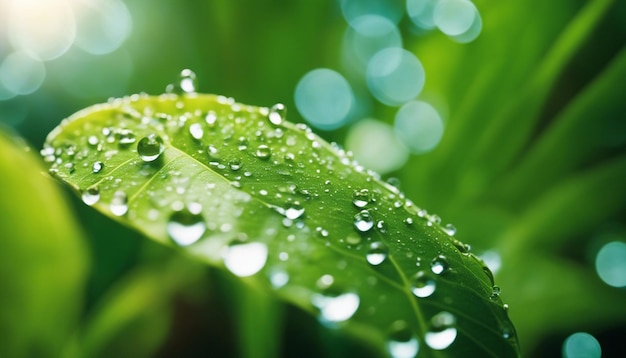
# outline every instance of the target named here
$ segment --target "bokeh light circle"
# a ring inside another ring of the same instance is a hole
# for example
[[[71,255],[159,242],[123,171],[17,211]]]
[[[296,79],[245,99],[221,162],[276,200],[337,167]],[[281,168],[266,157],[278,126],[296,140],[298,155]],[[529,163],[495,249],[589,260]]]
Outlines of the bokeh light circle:
[[[296,87],[295,92],[295,103],[298,110],[303,117],[314,127],[327,130],[338,128],[346,122],[354,101],[354,96],[351,87],[345,78],[337,72],[326,68],[321,68],[310,71],[301,78]]]
[[[468,0],[440,0],[434,8],[433,16],[433,20],[436,26],[445,34],[451,36],[460,35],[468,31],[474,22],[477,10],[474,4]]]
[[[601,247],[596,256],[595,263],[596,272],[603,281],[607,284],[614,287],[626,287],[626,243],[619,241],[612,241]]]
[[[406,4],[407,8],[407,13],[409,17],[413,24],[422,29],[428,30],[432,29],[436,27],[433,17],[435,7],[438,3],[438,0],[407,0]]]
[[[383,49],[391,47],[402,47],[402,37],[396,25],[385,17],[374,15],[365,15],[356,18],[352,21],[346,31],[344,38],[344,50],[357,66],[365,67],[370,59],[378,52]]]
[[[42,84],[46,75],[46,70],[44,64],[40,61],[31,57],[21,50],[10,54],[4,59],[0,65],[0,82],[6,90],[16,95],[26,95],[31,93],[38,89]]]
[[[407,162],[409,154],[408,150],[399,140],[395,134],[391,126],[383,122],[373,119],[363,119],[351,126],[350,130],[345,141],[347,149],[353,152],[355,158],[360,165],[383,174],[399,169]]]
[[[116,51],[130,34],[132,29],[132,20],[128,9],[122,1],[118,0],[103,0],[94,2],[78,2],[76,8],[78,29],[75,44],[88,53],[96,55],[101,55]]]
[[[589,334],[584,332],[578,332],[569,336],[564,342],[562,348],[562,352],[563,358],[600,358],[602,354],[601,347],[596,338]]]
[[[57,58],[65,53],[75,40],[76,32],[76,22],[73,10],[70,3],[66,0],[25,0],[10,2],[7,32],[10,43],[15,49],[23,51],[35,59],[45,61]]]
[[[453,40],[459,43],[468,43],[476,39],[480,34],[482,30],[483,24],[482,19],[478,10],[476,8],[474,20],[468,30],[460,35],[450,36]]]
[[[403,1],[397,0],[339,0],[342,13],[346,21],[350,23],[360,16],[367,15],[377,15],[385,18],[396,24],[400,21],[404,13]]]
[[[380,51],[369,61],[366,71],[366,80],[369,90],[376,99],[385,104],[395,106],[400,105],[417,97],[423,88],[425,80],[425,72],[421,63],[412,53],[400,48],[388,48]]]
[[[413,153],[418,154],[424,153],[430,151],[435,148],[442,138],[444,130],[444,124],[442,119],[438,112],[428,103],[421,101],[412,101],[407,103],[399,109],[395,117],[394,128],[397,136]]]

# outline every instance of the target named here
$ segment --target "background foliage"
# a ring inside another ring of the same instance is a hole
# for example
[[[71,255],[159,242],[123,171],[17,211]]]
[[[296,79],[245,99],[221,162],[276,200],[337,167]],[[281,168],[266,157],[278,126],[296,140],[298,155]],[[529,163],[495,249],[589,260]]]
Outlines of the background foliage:
[[[583,0],[527,1],[480,1],[475,1],[484,22],[482,34],[471,44],[458,44],[438,32],[411,32],[406,16],[400,23],[405,48],[416,54],[424,65],[427,81],[421,98],[434,99],[442,108],[447,125],[440,145],[430,153],[411,157],[401,169],[386,175],[399,178],[406,196],[458,227],[457,237],[473,245],[474,252],[497,252],[501,265],[495,276],[518,332],[526,356],[557,356],[564,338],[577,330],[594,333],[607,355],[625,355],[618,339],[626,329],[625,291],[602,283],[594,269],[597,252],[607,241],[626,241],[625,215],[626,189],[626,105],[623,81],[626,76],[626,5],[622,1]],[[59,197],[47,178],[32,184],[45,192],[3,190],[0,207],[2,222],[1,237],[29,243],[27,249],[3,246],[0,255],[9,266],[0,266],[4,292],[17,292],[22,282],[34,291],[20,291],[33,302],[27,313],[50,302],[42,292],[58,292],[59,312],[80,316],[82,327],[62,349],[72,353],[74,339],[95,355],[158,356],[200,354],[208,349],[234,354],[238,349],[234,333],[241,322],[228,293],[241,289],[228,278],[143,239],[82,206],[73,196]],[[22,136],[36,149],[59,120],[88,105],[134,92],[161,93],[182,68],[191,68],[198,74],[200,91],[234,96],[239,102],[269,106],[278,101],[288,105],[290,121],[302,120],[295,108],[293,92],[299,79],[313,68],[328,67],[342,72],[341,47],[346,24],[336,1],[166,1],[125,1],[132,19],[132,31],[121,47],[99,57],[72,46],[66,54],[45,62],[46,76],[41,88],[29,95],[11,96],[0,90],[0,119],[6,131]],[[288,355],[304,344],[314,353],[329,348],[340,355],[355,347],[312,323],[312,318],[287,307],[284,331],[302,330],[310,340],[287,334],[280,349]],[[55,317],[37,316],[37,325],[28,319],[14,321],[14,331],[37,335],[43,352],[61,341]],[[48,252],[60,250],[77,260],[33,269],[54,236],[54,221],[85,239],[66,238]],[[19,178],[32,177],[34,171],[3,158],[3,188],[28,184]],[[391,124],[396,109],[371,101],[370,115]],[[328,140],[344,143],[349,127],[320,133]],[[7,35],[0,32],[0,60],[12,51]],[[42,205],[63,209],[68,198],[80,224],[71,222],[71,216]],[[84,287],[83,308],[75,313],[77,296],[76,287]],[[2,302],[2,317],[7,317],[14,304]],[[28,225],[32,222],[51,223],[41,228]],[[51,282],[67,282],[54,288],[45,286]],[[89,271],[83,258],[92,262]],[[10,0],[0,2],[5,9]]]

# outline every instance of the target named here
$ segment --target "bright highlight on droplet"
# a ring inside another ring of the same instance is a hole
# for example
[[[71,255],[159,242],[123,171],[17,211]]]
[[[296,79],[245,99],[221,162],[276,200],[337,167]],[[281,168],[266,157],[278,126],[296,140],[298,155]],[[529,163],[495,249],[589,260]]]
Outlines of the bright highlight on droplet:
[[[344,55],[346,56],[350,66],[356,66],[360,68],[364,68],[372,57],[381,50],[392,47],[397,48],[402,47],[402,37],[396,25],[385,17],[374,15],[364,15],[356,18],[352,21],[346,31],[344,38]]]
[[[113,52],[123,43],[130,34],[132,29],[132,20],[128,9],[122,1],[118,0],[99,0],[101,1],[79,2],[75,3],[75,9],[78,29],[76,36],[75,44],[88,53],[96,55],[101,55]]]
[[[352,317],[358,308],[360,301],[359,296],[355,293],[350,292],[335,296],[328,296],[320,294],[317,294],[312,297],[312,303],[320,309],[320,321],[334,323],[344,321]]]
[[[268,252],[268,248],[264,243],[256,242],[251,243],[233,244],[226,249],[223,256],[225,265],[227,269],[237,276],[241,277],[245,277],[253,275],[260,271],[264,267],[267,260]]]
[[[569,336],[563,343],[562,350],[563,358],[577,358],[581,357],[590,358],[600,358],[602,354],[601,347],[596,338],[589,334],[584,332],[578,332]]]
[[[433,19],[436,26],[445,34],[451,36],[460,35],[468,31],[474,22],[477,10],[474,4],[468,0],[440,0],[435,6],[433,14]]]
[[[597,273],[602,280],[607,284],[614,287],[626,287],[626,243],[619,241],[613,241],[604,245],[598,252],[596,256],[595,265]]]
[[[369,90],[376,99],[385,104],[395,106],[400,105],[417,97],[423,88],[425,80],[425,72],[421,63],[412,53],[401,48],[386,48],[375,54],[369,62],[366,71],[366,79]]]
[[[44,64],[40,61],[29,56],[25,52],[19,51],[8,55],[0,65],[0,84],[9,92],[16,95],[24,95],[29,94],[37,90],[42,84],[46,75],[46,70]]]
[[[407,147],[403,145],[397,137],[392,127],[385,123],[374,119],[365,119],[358,122],[351,127],[346,138],[346,148],[354,153],[354,157],[358,163],[381,174],[384,174],[401,168],[406,162],[409,154]]]
[[[346,79],[339,73],[329,69],[321,68],[310,71],[301,78],[296,87],[295,92],[295,100],[296,106],[301,115],[313,126],[322,129],[328,130],[337,128],[345,124],[353,102],[354,95],[350,86]]]
[[[10,43],[15,48],[23,51],[33,58],[41,60],[52,60],[64,54],[71,47],[76,35],[76,22],[73,10],[68,0],[31,0],[27,1],[11,1],[7,7],[9,12],[7,32]]]
[[[394,125],[395,132],[401,142],[409,148],[412,153],[419,154],[425,153],[435,148],[442,138],[444,130],[443,120],[437,111],[428,103],[421,101],[411,101],[400,108],[396,115]]]

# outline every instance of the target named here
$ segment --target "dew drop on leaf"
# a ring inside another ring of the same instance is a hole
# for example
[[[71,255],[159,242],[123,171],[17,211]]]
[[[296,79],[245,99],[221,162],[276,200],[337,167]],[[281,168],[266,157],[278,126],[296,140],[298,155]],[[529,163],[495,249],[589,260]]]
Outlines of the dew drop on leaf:
[[[352,245],[356,245],[360,244],[362,240],[361,236],[355,233],[349,233],[345,240],[347,244]]]
[[[365,207],[370,201],[371,200],[369,190],[367,189],[362,189],[354,192],[353,197],[353,203],[356,207],[361,208]]]
[[[443,311],[432,317],[429,330],[426,333],[424,338],[427,345],[433,349],[438,350],[442,350],[447,348],[455,341],[457,334],[456,323],[456,319],[454,315],[448,312]]]
[[[205,117],[205,119],[206,123],[210,126],[214,126],[217,120],[217,116],[215,112],[213,111],[208,111]]]
[[[312,304],[320,310],[319,320],[323,323],[336,323],[345,321],[352,317],[359,307],[360,299],[356,293],[352,292],[348,292],[342,293],[334,287],[330,287],[322,293],[314,294],[311,299]]]
[[[361,232],[365,232],[369,230],[373,227],[374,223],[374,221],[370,213],[366,210],[362,210],[354,216],[354,225],[357,230]]]
[[[183,69],[179,76],[179,80],[178,85],[184,93],[192,93],[196,92],[197,82],[196,74],[189,69]]]
[[[164,150],[163,141],[158,135],[154,134],[150,134],[139,141],[137,145],[137,152],[141,159],[145,162],[151,162],[157,159],[162,154]]]
[[[436,282],[433,278],[429,277],[425,271],[419,271],[413,279],[412,283],[411,290],[416,297],[423,298],[428,297],[434,293],[436,289]]]
[[[189,131],[192,137],[196,140],[201,140],[204,134],[203,129],[200,123],[194,123],[189,126]]]
[[[275,125],[279,125],[284,121],[286,114],[286,108],[282,103],[278,103],[271,107],[271,108],[268,115],[268,118],[271,123]]]
[[[407,325],[405,321],[397,321],[392,324],[389,334],[388,340],[386,347],[389,354],[392,358],[412,358],[416,356],[419,350],[419,342]]]
[[[270,158],[271,154],[271,149],[266,145],[259,145],[255,153],[256,156],[260,159],[266,160]]]
[[[266,244],[259,242],[244,243],[236,242],[228,246],[225,251],[223,257],[226,268],[232,273],[237,276],[242,277],[252,276],[261,270],[266,264],[268,253],[268,249]]]
[[[94,173],[98,173],[104,168],[104,164],[100,161],[97,161],[93,163],[92,168],[92,172]]]
[[[455,227],[452,224],[448,224],[443,227],[444,232],[450,236],[454,236],[455,235],[457,231]]]
[[[91,206],[97,203],[100,199],[100,191],[97,185],[92,187],[88,188],[82,193],[81,198],[84,203],[89,206]]]
[[[191,212],[188,208],[184,208],[180,210],[174,211],[167,222],[166,229],[169,236],[178,246],[188,246],[198,241],[205,233],[207,228],[203,218],[199,211],[196,213]]]
[[[128,206],[127,201],[128,200],[127,195],[124,191],[116,191],[113,195],[110,202],[109,208],[112,214],[118,216],[122,216],[126,214],[128,210]]]
[[[388,248],[381,242],[373,242],[370,247],[366,255],[366,259],[368,263],[375,266],[379,265],[384,262],[388,255]]]
[[[442,255],[438,255],[440,256],[435,257],[431,263],[431,268],[432,272],[439,275],[440,274],[444,273],[449,269],[449,265],[446,257]]]
[[[135,142],[136,140],[135,134],[130,130],[128,129],[120,129],[116,134],[117,139],[119,144],[123,146],[131,144]]]
[[[285,215],[287,219],[294,220],[299,218],[304,214],[305,210],[302,206],[297,204],[294,204],[286,209],[285,210]]]

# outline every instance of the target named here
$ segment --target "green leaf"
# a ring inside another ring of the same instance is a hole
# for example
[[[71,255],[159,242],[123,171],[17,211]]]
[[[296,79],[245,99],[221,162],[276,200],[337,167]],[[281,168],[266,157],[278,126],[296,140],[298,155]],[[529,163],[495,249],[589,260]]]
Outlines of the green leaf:
[[[316,136],[304,125],[294,125],[284,120],[284,112],[279,105],[270,109],[242,105],[227,97],[194,94],[154,96],[137,95],[88,108],[69,118],[50,134],[43,150],[51,164],[51,172],[79,192],[86,203],[159,242],[170,245],[209,264],[226,269],[246,283],[258,286],[318,317],[323,325],[344,330],[369,342],[380,351],[395,355],[418,350],[423,357],[473,354],[498,357],[518,355],[517,338],[487,268],[461,242],[449,236],[439,224],[440,219],[421,210],[394,187],[380,181],[377,175],[355,164],[348,153]]]
[[[0,213],[2,217],[0,228],[0,337],[0,357],[60,357],[75,330],[82,307],[82,299],[87,266],[87,255],[81,239],[81,233],[65,201],[54,182],[42,175],[43,169],[36,157],[24,149],[27,145],[11,140],[0,130]]]

